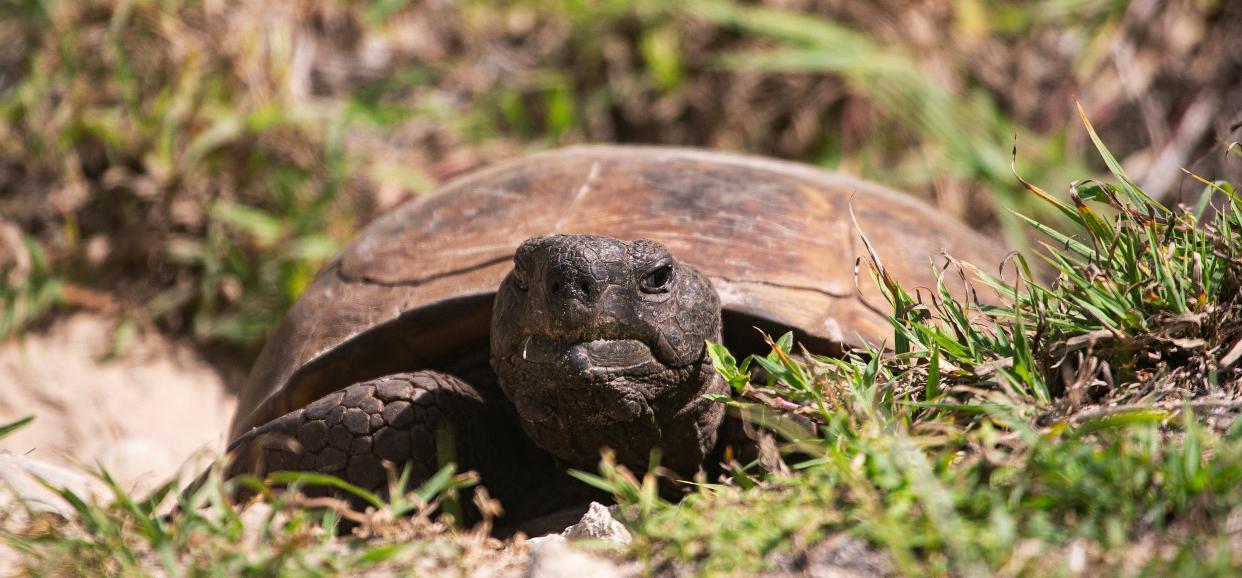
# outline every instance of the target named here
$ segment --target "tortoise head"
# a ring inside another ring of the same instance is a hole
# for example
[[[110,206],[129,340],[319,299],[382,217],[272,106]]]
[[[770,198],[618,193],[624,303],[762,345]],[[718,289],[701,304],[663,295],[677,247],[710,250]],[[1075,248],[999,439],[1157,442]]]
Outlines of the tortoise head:
[[[573,466],[594,469],[603,447],[613,448],[620,462],[638,470],[645,467],[652,449],[662,449],[662,465],[684,474],[693,474],[713,445],[724,406],[704,399],[704,394],[727,391],[706,355],[705,340],[720,341],[721,315],[720,299],[705,275],[675,258],[662,244],[648,240],[628,241],[589,235],[554,235],[528,239],[516,251],[513,270],[501,283],[492,313],[491,360],[505,394],[513,401],[524,429],[539,445]]]

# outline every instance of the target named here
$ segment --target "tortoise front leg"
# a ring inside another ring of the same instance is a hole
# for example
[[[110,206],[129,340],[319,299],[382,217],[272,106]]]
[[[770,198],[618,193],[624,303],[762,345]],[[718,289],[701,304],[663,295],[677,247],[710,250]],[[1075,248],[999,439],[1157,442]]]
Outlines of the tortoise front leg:
[[[384,461],[392,462],[399,473],[407,464],[411,469],[411,488],[437,472],[442,461],[456,460],[459,472],[469,469],[479,471],[488,490],[504,502],[507,495],[517,495],[554,471],[550,458],[528,440],[503,399],[495,399],[457,377],[431,370],[391,375],[352,385],[251,430],[233,442],[229,449],[235,456],[227,475],[253,473],[262,476],[272,471],[291,470],[330,473],[369,491],[384,493],[388,487]],[[437,430],[452,430],[456,456],[437,455]]]

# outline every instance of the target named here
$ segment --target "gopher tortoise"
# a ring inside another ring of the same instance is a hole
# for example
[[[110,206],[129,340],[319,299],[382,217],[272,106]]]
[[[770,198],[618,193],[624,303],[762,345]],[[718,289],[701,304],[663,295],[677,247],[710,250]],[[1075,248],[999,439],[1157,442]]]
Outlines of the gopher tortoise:
[[[662,466],[685,478],[712,464],[725,407],[703,395],[728,391],[706,355],[705,341],[721,342],[743,354],[763,349],[760,332],[792,332],[813,351],[839,352],[841,347],[891,337],[891,326],[875,306],[884,300],[870,279],[855,280],[856,258],[866,255],[850,209],[894,276],[909,286],[935,286],[929,260],[943,251],[978,264],[998,264],[1005,257],[998,245],[924,203],[872,183],[790,162],[673,148],[586,145],[540,154],[467,175],[376,220],[323,269],[270,338],[244,386],[231,432],[232,473],[298,470],[332,473],[368,490],[388,487],[384,461],[411,469],[414,480],[426,479],[446,460],[480,473],[482,482],[512,512],[567,467],[594,470],[606,446],[624,466],[644,470],[652,450],[660,449]]]

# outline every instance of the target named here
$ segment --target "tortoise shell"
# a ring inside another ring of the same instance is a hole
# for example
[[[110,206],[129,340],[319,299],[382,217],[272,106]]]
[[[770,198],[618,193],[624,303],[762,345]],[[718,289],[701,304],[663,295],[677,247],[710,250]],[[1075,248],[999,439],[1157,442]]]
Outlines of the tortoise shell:
[[[892,335],[879,289],[866,277],[856,281],[856,259],[867,255],[850,215],[851,203],[861,231],[871,240],[890,273],[907,287],[935,285],[930,259],[943,251],[976,264],[999,263],[1005,255],[998,245],[921,201],[876,184],[790,162],[688,149],[624,146],[579,146],[536,155],[483,170],[448,183],[435,192],[397,208],[370,224],[321,272],[271,336],[242,389],[231,438],[354,382],[402,371],[443,367],[467,355],[486,356],[492,303],[498,285],[511,268],[514,251],[526,238],[553,233],[590,233],[626,239],[652,238],[709,276],[723,303],[726,341],[734,348],[751,347],[759,335],[751,326],[772,332],[792,330],[812,349],[836,351],[841,345],[878,342]]]

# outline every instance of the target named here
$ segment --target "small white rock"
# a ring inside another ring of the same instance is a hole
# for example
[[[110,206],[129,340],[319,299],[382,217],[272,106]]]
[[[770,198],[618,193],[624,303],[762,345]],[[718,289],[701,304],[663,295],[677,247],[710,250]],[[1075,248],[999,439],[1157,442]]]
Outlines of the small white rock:
[[[593,501],[578,522],[566,528],[559,534],[551,534],[529,539],[531,557],[526,576],[533,578],[553,578],[614,577],[636,575],[634,569],[571,547],[569,540],[591,539],[609,541],[625,545],[632,541],[632,536],[624,526],[612,516],[610,508]]]
[[[624,526],[613,517],[610,509],[597,502],[592,502],[587,511],[577,523],[565,529],[561,534],[564,538],[572,540],[583,539],[595,539],[611,541],[623,544],[629,544],[632,540],[632,536]]]

